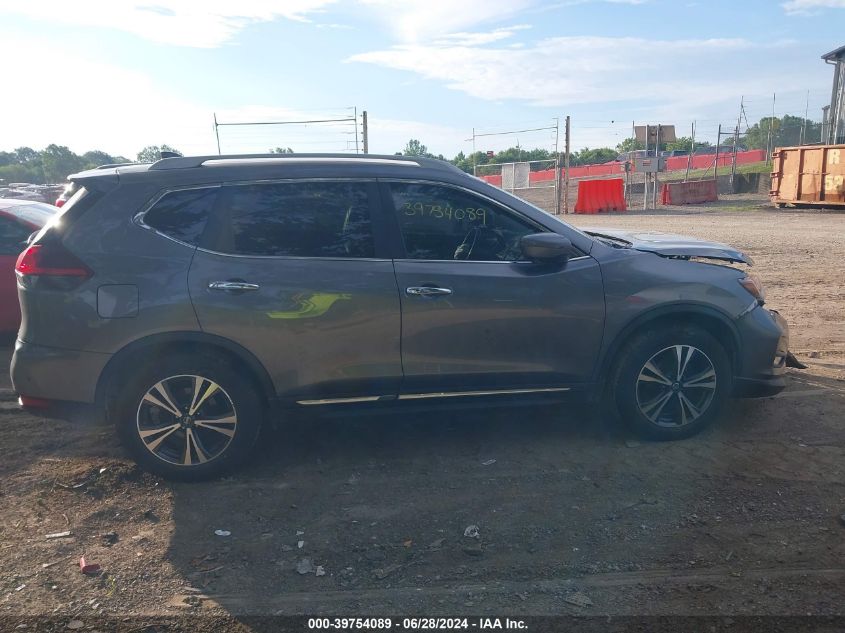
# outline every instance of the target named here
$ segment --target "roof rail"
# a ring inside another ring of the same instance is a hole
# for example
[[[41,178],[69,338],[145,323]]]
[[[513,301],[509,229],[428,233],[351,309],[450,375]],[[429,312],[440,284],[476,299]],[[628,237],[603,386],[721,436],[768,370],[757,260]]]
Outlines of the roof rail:
[[[323,160],[330,161],[369,162],[404,164],[408,166],[424,166],[430,168],[452,170],[457,168],[450,164],[439,160],[412,156],[361,154],[316,153],[303,153],[301,154],[243,154],[194,156],[167,158],[161,159],[151,165],[148,170],[192,169],[202,167],[208,162],[216,163],[224,161],[228,162],[241,160],[250,162],[268,160],[282,162],[288,160],[293,162],[298,160],[313,161]]]
[[[124,163],[117,163],[105,164],[94,167],[94,169],[107,169],[126,166],[141,164],[136,162],[126,162]]]

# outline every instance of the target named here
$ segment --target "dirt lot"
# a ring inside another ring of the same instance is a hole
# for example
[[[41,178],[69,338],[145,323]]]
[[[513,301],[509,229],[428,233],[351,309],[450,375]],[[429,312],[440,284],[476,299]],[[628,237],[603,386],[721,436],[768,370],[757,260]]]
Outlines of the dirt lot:
[[[729,242],[750,252],[768,289],[770,305],[781,310],[792,326],[793,348],[811,367],[790,373],[788,390],[773,399],[732,402],[724,422],[693,439],[670,444],[642,443],[584,409],[515,409],[468,413],[293,421],[267,436],[254,462],[237,476],[213,483],[174,486],[137,471],[126,459],[109,430],[83,409],[47,421],[18,411],[6,377],[0,385],[2,519],[0,523],[0,630],[12,630],[33,615],[52,616],[55,627],[110,630],[122,622],[136,631],[170,620],[188,630],[272,630],[249,616],[282,613],[365,615],[543,614],[604,615],[845,615],[845,403],[845,214],[755,209],[759,202],[742,197],[718,205],[645,215],[571,216],[575,224],[659,229]],[[81,555],[103,567],[99,575],[81,575],[77,561]],[[303,557],[326,573],[297,573]],[[479,526],[479,540],[463,537],[469,525]],[[573,605],[580,593],[590,598],[591,606]],[[47,539],[46,535],[66,531],[71,536]]]

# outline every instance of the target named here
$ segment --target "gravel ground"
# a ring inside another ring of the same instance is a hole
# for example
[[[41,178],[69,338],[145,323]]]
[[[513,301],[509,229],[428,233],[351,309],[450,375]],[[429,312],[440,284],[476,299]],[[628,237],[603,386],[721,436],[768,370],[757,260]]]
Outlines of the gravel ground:
[[[93,629],[160,630],[274,630],[252,618],[271,614],[567,615],[845,615],[845,523],[845,325],[843,321],[845,214],[762,209],[753,199],[739,198],[730,204],[647,214],[569,216],[573,224],[665,230],[728,242],[750,252],[775,306],[791,323],[793,347],[810,369],[790,372],[788,390],[774,398],[732,402],[723,422],[692,439],[673,443],[643,443],[584,408],[516,408],[431,415],[375,415],[364,418],[291,420],[265,438],[254,461],[236,476],[208,484],[172,485],[138,471],[94,412],[79,407],[48,420],[23,413],[16,406],[6,377],[0,377],[0,422],[5,423],[0,466],[0,629],[12,630],[39,614],[51,618],[42,630]],[[100,574],[84,576],[77,565],[81,556],[102,566]],[[474,524],[478,539],[463,535]]]

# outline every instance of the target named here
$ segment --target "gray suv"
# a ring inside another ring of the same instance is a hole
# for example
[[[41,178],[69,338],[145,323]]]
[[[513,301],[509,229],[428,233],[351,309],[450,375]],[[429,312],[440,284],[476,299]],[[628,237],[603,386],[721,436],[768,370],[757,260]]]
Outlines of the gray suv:
[[[768,396],[784,388],[788,328],[778,313],[765,309],[762,287],[735,264],[751,264],[744,254],[725,245],[666,235],[580,230],[441,161],[391,156],[273,155],[165,158],[151,165],[127,165],[87,171],[69,177],[78,189],[53,223],[38,233],[18,259],[16,270],[23,317],[10,372],[22,405],[33,408],[64,400],[103,406],[133,457],[145,468],[170,478],[199,479],[217,475],[246,458],[265,420],[282,420],[291,409],[343,408],[350,413],[375,407],[471,403],[486,406],[517,397],[539,402],[572,399],[614,403],[622,419],[651,439],[685,438],[713,421],[729,396]]]

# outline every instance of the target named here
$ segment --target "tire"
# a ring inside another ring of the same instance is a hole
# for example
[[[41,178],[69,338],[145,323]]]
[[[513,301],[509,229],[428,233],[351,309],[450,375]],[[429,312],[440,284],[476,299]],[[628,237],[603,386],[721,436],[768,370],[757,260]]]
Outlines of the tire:
[[[196,481],[217,477],[232,470],[248,456],[256,441],[260,430],[264,411],[259,395],[251,382],[223,359],[205,354],[178,354],[160,361],[144,363],[121,384],[115,387],[113,417],[120,439],[133,458],[143,469],[171,480]]]
[[[636,336],[622,350],[612,372],[611,387],[620,417],[630,427],[645,438],[661,441],[685,438],[700,432],[718,418],[730,395],[732,382],[731,365],[727,352],[717,339],[702,329],[692,326],[680,326],[663,329],[653,329]],[[683,368],[682,377],[678,377],[678,366]]]

